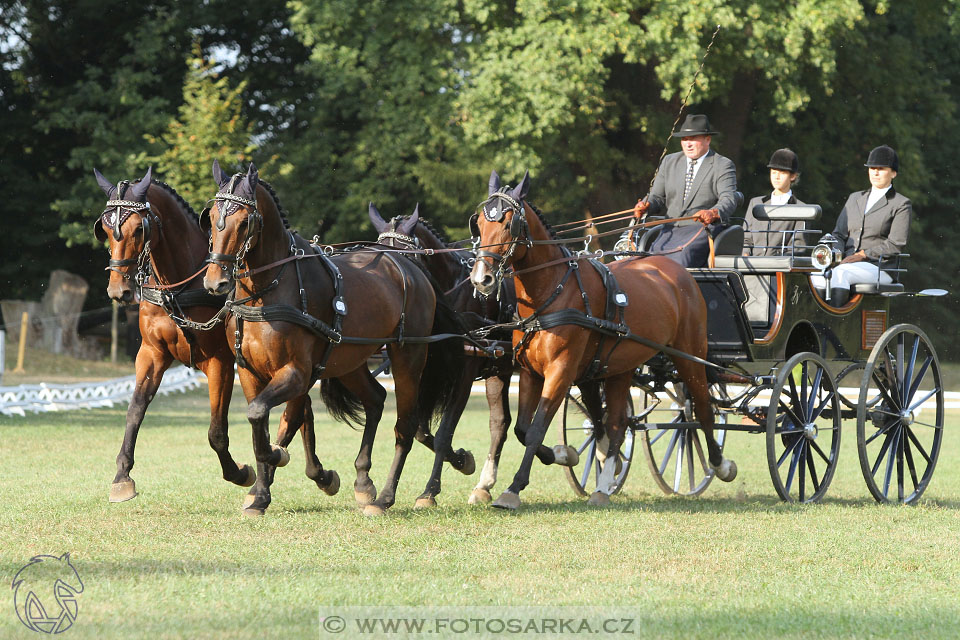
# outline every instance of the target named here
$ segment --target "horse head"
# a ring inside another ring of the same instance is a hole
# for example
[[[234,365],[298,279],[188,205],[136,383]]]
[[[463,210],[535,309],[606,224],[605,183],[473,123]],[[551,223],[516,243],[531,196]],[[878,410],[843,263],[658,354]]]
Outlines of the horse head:
[[[412,214],[408,216],[399,216],[391,218],[389,222],[384,220],[376,206],[370,201],[368,211],[368,216],[378,234],[377,243],[406,249],[419,247],[419,242],[416,236],[416,229],[419,218],[419,204],[416,205]]]
[[[213,176],[218,188],[216,195],[211,199],[212,205],[201,214],[201,227],[210,234],[208,266],[204,279],[204,286],[210,293],[221,295],[229,292],[234,287],[236,267],[244,265],[246,256],[258,241],[263,227],[263,219],[257,207],[257,189],[259,182],[258,172],[254,164],[250,164],[246,174],[239,173],[229,176],[220,167],[218,161],[213,160]]]
[[[95,178],[108,199],[103,212],[94,224],[94,235],[100,242],[109,241],[110,259],[105,270],[110,271],[107,292],[110,298],[121,303],[130,303],[134,301],[134,281],[142,275],[149,257],[149,241],[159,229],[159,221],[153,213],[147,198],[147,193],[152,182],[152,166],[138,182],[122,181],[115,185],[102,175],[98,170],[94,169]]]
[[[501,186],[499,175],[493,170],[488,185],[488,198],[480,204],[470,220],[470,231],[474,241],[474,252],[476,260],[470,275],[471,282],[478,293],[484,296],[489,296],[498,290],[506,268],[516,260],[522,258],[531,241],[528,228],[524,200],[529,192],[529,171],[516,187]]]

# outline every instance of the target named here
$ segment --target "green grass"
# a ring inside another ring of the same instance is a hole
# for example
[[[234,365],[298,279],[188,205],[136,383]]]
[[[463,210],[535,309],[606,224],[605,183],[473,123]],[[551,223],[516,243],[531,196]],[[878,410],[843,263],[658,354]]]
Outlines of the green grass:
[[[100,361],[80,359],[61,354],[54,354],[39,348],[26,347],[23,361],[23,372],[15,372],[18,356],[18,344],[8,339],[6,342],[5,363],[2,386],[14,386],[22,384],[36,384],[42,382],[64,384],[87,380],[99,380],[132,375],[135,371],[133,362],[124,354],[118,355],[118,363],[111,363],[108,359]]]
[[[639,453],[625,488],[609,509],[596,510],[574,497],[559,469],[535,465],[522,510],[514,514],[465,504],[476,479],[446,468],[439,508],[426,512],[412,510],[413,501],[423,488],[432,457],[417,443],[408,460],[395,507],[383,519],[365,519],[355,507],[351,484],[359,433],[330,420],[318,409],[318,453],[326,465],[339,471],[344,485],[339,495],[328,498],[302,475],[303,454],[297,439],[291,447],[292,464],[278,471],[271,508],[263,519],[241,517],[242,489],[221,481],[215,456],[206,444],[206,398],[202,391],[157,398],[141,431],[134,473],[140,496],[123,505],[106,502],[122,435],[124,407],[0,419],[0,567],[8,582],[32,555],[70,552],[85,586],[71,638],[317,638],[319,608],[343,605],[588,605],[633,617],[640,638],[849,638],[956,637],[960,632],[960,516],[959,415],[951,413],[935,478],[918,507],[877,506],[867,493],[857,464],[854,423],[846,423],[840,465],[824,503],[803,507],[779,503],[769,482],[762,435],[731,434],[726,452],[737,460],[741,474],[733,484],[714,483],[700,499],[664,497],[655,486]],[[485,406],[474,400],[458,431],[456,445],[472,449],[480,464],[488,443]],[[244,402],[238,394],[231,409],[233,451],[239,462],[253,462]],[[374,456],[373,479],[380,487],[392,454],[392,414],[385,414]],[[10,590],[7,605],[0,608],[0,638],[36,637],[17,621]],[[495,495],[508,484],[520,459],[519,445],[510,437]],[[556,424],[547,439],[556,442]]]

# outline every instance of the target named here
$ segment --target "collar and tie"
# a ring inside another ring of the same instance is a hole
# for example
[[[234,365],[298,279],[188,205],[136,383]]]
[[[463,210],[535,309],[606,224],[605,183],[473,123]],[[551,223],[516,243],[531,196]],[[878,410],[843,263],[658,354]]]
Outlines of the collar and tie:
[[[696,160],[687,159],[687,169],[684,181],[683,200],[685,202],[690,191],[694,177],[694,169],[696,165]]]

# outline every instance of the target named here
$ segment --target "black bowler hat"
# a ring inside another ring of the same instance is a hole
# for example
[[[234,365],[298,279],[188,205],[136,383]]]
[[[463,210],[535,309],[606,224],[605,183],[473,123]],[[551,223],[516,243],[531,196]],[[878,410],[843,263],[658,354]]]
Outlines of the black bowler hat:
[[[768,168],[781,170],[796,174],[799,173],[799,162],[797,154],[788,148],[783,148],[777,150],[773,153],[767,166]]]
[[[873,149],[870,153],[867,161],[864,166],[869,167],[888,167],[897,173],[899,170],[899,163],[898,156],[894,149],[886,145],[882,145]]]
[[[720,132],[710,130],[712,129],[706,115],[698,114],[688,114],[685,119],[679,130],[672,134],[673,137],[687,137],[701,135],[713,135]]]

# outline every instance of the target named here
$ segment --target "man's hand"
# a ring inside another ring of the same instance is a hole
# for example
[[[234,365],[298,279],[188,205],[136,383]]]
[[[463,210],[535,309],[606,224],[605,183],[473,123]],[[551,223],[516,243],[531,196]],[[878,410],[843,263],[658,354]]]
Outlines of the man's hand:
[[[703,225],[708,225],[720,220],[720,217],[717,209],[705,209],[699,211],[694,214],[694,218],[701,222]]]
[[[639,199],[634,207],[633,214],[635,218],[642,218],[649,208],[650,202]]]
[[[844,258],[840,263],[841,264],[853,263],[863,261],[867,259],[865,252],[861,250]]]

